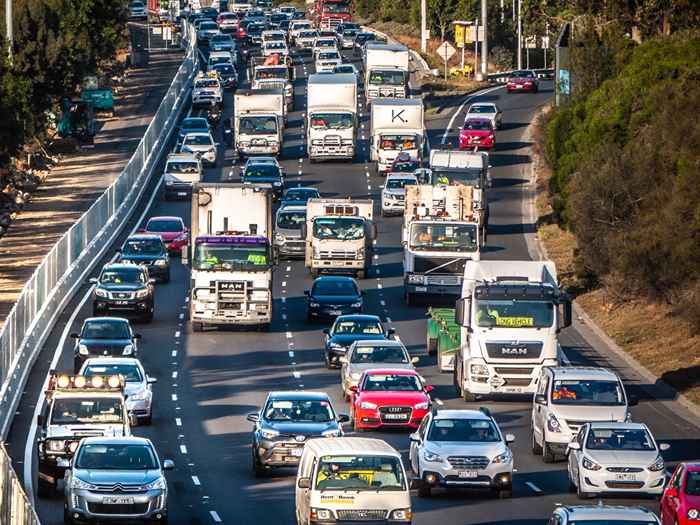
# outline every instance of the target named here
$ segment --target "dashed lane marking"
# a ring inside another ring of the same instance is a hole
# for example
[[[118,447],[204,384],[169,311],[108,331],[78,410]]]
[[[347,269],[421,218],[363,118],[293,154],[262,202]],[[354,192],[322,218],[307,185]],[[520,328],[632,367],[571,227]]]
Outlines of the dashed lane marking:
[[[182,420],[179,418],[175,418],[175,422],[176,426],[181,427],[182,425]]]
[[[186,455],[188,453],[187,448],[185,445],[180,445],[180,452],[184,455]]]
[[[179,338],[181,334],[181,332],[180,331],[176,331],[175,334],[175,338]]]
[[[172,379],[176,379],[178,375],[178,372],[177,371],[173,371],[172,374]]]
[[[177,402],[178,398],[177,394],[172,394],[171,396],[171,400],[175,402],[176,400]]]
[[[537,494],[542,494],[543,490],[534,484],[535,483],[529,482],[524,483],[534,492]]]
[[[293,358],[294,356],[294,351],[289,351],[288,354],[290,358]]]
[[[198,477],[196,476],[191,476],[191,478],[195,486],[201,486],[201,483]]]
[[[221,523],[222,521],[220,517],[217,512],[212,510],[211,512],[210,510],[210,514],[212,518],[215,523]]]
[[[176,351],[178,350],[174,350],[171,352],[171,356],[174,357],[176,357],[178,352]]]
[[[287,330],[286,335],[287,339],[289,339],[293,338],[293,336],[292,332],[288,331]]]
[[[296,379],[300,379],[301,377],[301,373],[297,371],[294,371],[293,373],[293,377]]]

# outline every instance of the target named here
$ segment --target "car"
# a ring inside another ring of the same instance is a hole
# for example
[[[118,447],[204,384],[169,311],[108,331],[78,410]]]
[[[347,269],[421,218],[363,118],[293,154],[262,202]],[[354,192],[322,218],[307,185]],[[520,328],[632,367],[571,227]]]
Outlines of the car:
[[[279,28],[281,23],[287,21],[289,21],[289,18],[284,14],[278,13],[274,13],[270,15],[269,20],[270,26],[274,28]]]
[[[273,55],[288,56],[289,54],[289,50],[287,47],[286,42],[273,40],[272,41],[263,42],[261,51],[263,56],[269,56]]]
[[[353,52],[356,55],[362,55],[364,48],[364,46],[367,42],[376,40],[376,36],[374,33],[366,32],[359,32],[355,37],[354,41]]]
[[[219,14],[218,9],[212,6],[208,6],[210,7],[202,7],[200,10],[200,14],[204,17],[209,20],[215,21],[218,17]]]
[[[289,258],[305,258],[305,240],[301,233],[306,220],[306,206],[290,204],[285,206],[284,202],[275,214],[275,231],[274,244],[280,257]]]
[[[227,53],[229,58],[233,65],[237,65],[237,49],[236,44],[231,35],[221,33],[211,37],[209,43],[210,53]],[[210,55],[209,65],[211,68],[211,54]]]
[[[309,187],[294,187],[286,190],[282,199],[281,206],[298,205],[306,205],[307,201],[312,198],[321,198],[320,192],[317,188]]]
[[[322,50],[315,54],[315,69],[317,73],[327,72],[332,73],[334,68],[342,63],[342,58],[339,52],[335,50]]]
[[[512,434],[503,434],[497,423],[488,410],[482,408],[478,410],[463,409],[457,410],[434,410],[423,419],[417,431],[409,436],[410,442],[409,456],[412,469],[419,481],[418,494],[421,498],[430,496],[432,489],[437,487],[489,489],[493,491],[502,499],[512,497],[513,455],[509,445],[516,439]]]
[[[342,31],[338,31],[338,36],[337,36],[339,47],[342,49],[353,49],[355,39],[359,32],[358,28],[348,27],[350,28],[344,26]]]
[[[185,136],[189,133],[210,133],[210,127],[206,118],[202,117],[188,117],[182,120],[178,133],[178,142],[181,143]]]
[[[151,441],[145,438],[131,436],[127,437],[87,437],[81,440],[75,453],[75,458],[66,472],[65,481],[64,524],[71,525],[89,521],[95,522],[127,515],[130,522],[157,523],[167,524],[168,510],[168,489],[164,471],[174,469],[174,463],[168,459],[164,460],[161,466],[159,457]]]
[[[295,39],[295,45],[299,50],[306,51],[311,51],[313,48],[315,42],[319,36],[317,30],[313,29],[301,30],[298,35]]]
[[[337,43],[334,37],[329,37],[319,36],[314,42],[312,51],[314,59],[319,52],[324,51],[337,51]]]
[[[432,404],[429,394],[434,388],[423,384],[423,380],[415,370],[388,368],[371,369],[364,372],[357,386],[351,387],[351,418],[354,430],[359,432],[369,429],[378,429],[382,427],[405,427],[417,430],[423,419],[429,412]]]
[[[210,166],[215,166],[217,161],[218,145],[214,140],[210,132],[204,133],[200,132],[186,134],[180,146],[180,152],[191,153],[200,158],[202,162]]]
[[[170,153],[167,158],[163,175],[164,185],[164,197],[167,201],[176,198],[189,198],[191,194],[193,184],[200,181],[202,177],[203,171],[201,160],[193,154],[187,153]]]
[[[389,340],[356,340],[349,348],[345,356],[340,358],[341,366],[341,386],[346,399],[351,397],[351,387],[358,385],[364,371],[374,368],[389,366],[393,369],[414,369],[414,365],[419,361],[419,357],[411,357],[401,341]]]
[[[86,359],[78,373],[88,378],[95,376],[109,376],[118,375],[123,377],[125,382],[124,392],[126,399],[126,407],[130,415],[135,416],[140,424],[148,425],[152,424],[153,410],[153,395],[151,385],[155,383],[156,379],[147,375],[139,359],[132,357],[95,357]]]
[[[323,330],[324,336],[324,357],[327,368],[340,367],[340,357],[345,356],[347,350],[352,343],[358,340],[364,340],[390,339],[394,333],[394,329],[385,329],[377,315],[370,315],[351,314],[338,316],[331,328]]]
[[[410,173],[398,173],[388,173],[382,192],[381,207],[381,212],[382,216],[387,216],[393,214],[403,214],[405,206],[405,202],[406,186],[419,184],[416,176]]]
[[[696,525],[700,517],[700,463],[678,463],[663,493],[660,504],[661,521],[663,525]]]
[[[134,1],[129,4],[129,11],[128,18],[131,20],[146,20],[148,17],[148,13],[146,7],[143,2],[139,1]]]
[[[559,456],[563,456],[567,453],[568,445],[576,435],[583,423],[595,421],[611,421],[624,422],[630,418],[629,407],[636,404],[636,398],[627,394],[617,373],[609,369],[593,367],[564,366],[566,367],[544,367],[537,379],[537,387],[533,400],[531,420],[532,453],[541,456],[546,463],[552,462]]]
[[[239,24],[239,18],[236,13],[228,12],[224,12],[219,14],[217,18],[217,22],[219,29],[222,33],[235,35],[237,33]]]
[[[494,103],[488,102],[478,102],[470,105],[466,113],[465,119],[468,118],[489,118],[491,121],[494,128],[498,130],[502,125],[502,112],[498,106]]]
[[[245,165],[241,169],[241,182],[246,185],[251,185],[257,188],[270,190],[274,200],[279,200],[282,195],[284,187],[284,173],[280,165],[274,157],[252,157],[247,160]]]
[[[128,237],[122,246],[118,251],[118,262],[137,264],[147,267],[149,271],[149,275],[163,283],[168,283],[170,280],[170,265],[169,256],[164,243],[159,235],[144,233],[139,233]]]
[[[177,255],[181,254],[182,248],[188,246],[189,242],[189,229],[186,227],[182,218],[175,216],[156,216],[150,218],[147,222],[143,232],[147,233],[157,235],[161,238],[167,249],[170,254]]]
[[[207,62],[207,71],[212,73],[214,66],[221,64],[226,64],[234,66],[234,58],[232,53],[228,51],[210,51]]]
[[[290,22],[289,33],[289,38],[292,44],[296,44],[296,39],[302,31],[311,30],[313,29],[312,23],[307,20],[296,20]]]
[[[146,267],[134,264],[114,263],[108,263],[101,271],[99,277],[90,279],[90,283],[95,285],[93,293],[93,316],[98,316],[115,312],[135,315],[147,322],[152,321],[154,314],[154,306],[155,280],[150,278]]]
[[[92,356],[122,356],[131,357],[138,354],[138,346],[137,341],[141,339],[140,335],[134,333],[127,319],[115,317],[92,317],[85,319],[79,333],[72,333],[71,338],[75,340],[74,353],[74,371],[78,372],[85,361]]]
[[[217,73],[212,71],[206,73],[200,72],[195,79],[192,91],[192,104],[196,107],[209,107],[212,103],[219,104],[223,104],[223,89]]]
[[[262,42],[262,35],[263,31],[267,28],[266,24],[258,22],[253,22],[245,25],[245,38],[246,42],[250,45],[260,45]]]
[[[334,319],[340,315],[354,314],[361,313],[363,304],[363,294],[354,278],[344,276],[336,276],[329,275],[316,278],[310,290],[304,292],[307,297],[307,321],[311,322],[321,319]]]
[[[284,32],[276,29],[270,29],[264,31],[261,36],[263,44],[274,41],[286,43],[286,36]]]
[[[253,471],[256,477],[261,476],[265,471],[275,467],[296,467],[301,457],[306,441],[315,438],[339,437],[343,435],[342,423],[349,421],[348,415],[336,414],[328,394],[321,392],[295,391],[278,391],[269,393],[263,406],[258,412],[247,414],[247,419],[255,424],[252,441],[252,461]]]
[[[218,34],[219,34],[219,28],[215,21],[206,19],[198,24],[197,29],[197,41],[198,45],[207,46],[209,45],[209,39]]]
[[[230,64],[226,63],[216,64],[217,65],[212,66],[212,71],[216,72],[220,80],[221,84],[224,89],[229,89],[236,90],[238,83],[238,75],[236,70],[234,66]]]
[[[568,458],[568,471],[570,490],[575,491],[580,499],[585,499],[608,493],[617,494],[637,494],[642,493],[655,496],[662,494],[666,479],[665,464],[661,452],[669,449],[668,443],[657,443],[645,424],[628,422],[591,422],[583,425],[574,439],[569,445]]]
[[[421,164],[420,160],[413,158],[406,152],[400,152],[393,161],[390,167],[385,173],[387,175],[391,173],[404,173],[413,174],[416,170],[421,168]]]
[[[641,506],[632,507],[603,505],[602,503],[597,505],[558,505],[554,510],[547,525],[626,525],[661,525],[658,517],[651,511]]]
[[[468,117],[465,121],[463,126],[459,134],[459,149],[482,149],[491,150],[495,147],[496,141],[494,130],[491,119]]]
[[[534,71],[528,70],[518,70],[511,73],[506,83],[506,88],[508,93],[517,92],[530,92],[537,93],[539,89],[539,81]]]

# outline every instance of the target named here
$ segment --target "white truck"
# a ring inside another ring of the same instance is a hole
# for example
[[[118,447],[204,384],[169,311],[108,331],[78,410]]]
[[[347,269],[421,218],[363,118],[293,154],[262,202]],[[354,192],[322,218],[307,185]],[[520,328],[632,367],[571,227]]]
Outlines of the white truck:
[[[376,236],[376,226],[373,221],[373,200],[311,198],[307,202],[306,224],[301,236],[306,239],[305,264],[315,278],[320,272],[353,273],[359,278],[364,278],[372,260],[372,241]]]
[[[276,65],[258,65],[253,68],[251,82],[251,87],[253,90],[266,89],[284,89],[287,106],[287,111],[293,111],[294,106],[293,79],[290,73],[293,69],[284,64]]]
[[[377,169],[380,174],[386,174],[399,152],[407,152],[411,158],[422,159],[425,133],[424,116],[424,111],[422,99],[393,99],[387,98],[375,100],[371,107],[370,159],[377,162]]]
[[[409,51],[407,47],[399,44],[390,44],[374,42],[367,42],[364,59],[365,73],[365,92],[368,105],[376,99],[385,97],[398,98],[407,98],[409,94],[408,90],[409,70]]]
[[[461,342],[454,361],[454,386],[465,401],[473,401],[478,396],[501,394],[533,394],[536,388],[535,382],[544,366],[558,366],[561,353],[558,336],[561,329],[570,326],[572,318],[571,299],[559,289],[555,265],[550,261],[473,261],[466,264],[461,298],[456,303],[455,320],[461,327]]]
[[[355,154],[356,146],[357,112],[357,84],[355,76],[351,74],[313,74],[309,76],[307,88],[307,150],[310,161],[333,159],[345,159],[352,160]]]
[[[284,89],[267,89],[245,90],[236,90],[234,97],[234,142],[238,155],[242,157],[252,155],[277,155],[282,151],[283,133],[286,117],[286,106]]]
[[[404,248],[404,295],[407,304],[411,304],[417,295],[460,296],[465,265],[469,260],[480,260],[481,227],[478,206],[481,199],[479,190],[469,186],[407,185],[406,190],[402,241]]]
[[[256,326],[268,330],[272,319],[272,275],[274,259],[271,240],[273,234],[272,221],[272,202],[270,192],[232,183],[199,183],[194,185],[192,196],[191,247],[190,321],[194,332],[202,331],[204,325],[227,325]],[[183,262],[188,262],[183,249]]]

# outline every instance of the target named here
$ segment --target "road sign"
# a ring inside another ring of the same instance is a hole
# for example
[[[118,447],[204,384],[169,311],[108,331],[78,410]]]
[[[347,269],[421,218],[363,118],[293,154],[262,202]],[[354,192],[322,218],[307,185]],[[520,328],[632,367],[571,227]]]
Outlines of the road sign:
[[[464,35],[465,37],[465,26],[461,25],[456,25],[455,28],[455,42],[458,48],[463,48],[464,46],[465,40]]]
[[[449,42],[445,41],[436,49],[437,54],[446,62],[456,53],[456,50]]]
[[[473,25],[471,26],[466,26],[464,38],[467,43],[472,43],[476,40],[475,33],[475,29]],[[484,33],[483,26],[478,26],[478,41],[483,43],[484,37]]]
[[[525,47],[528,49],[536,49],[537,47],[537,36],[530,36],[525,38]]]

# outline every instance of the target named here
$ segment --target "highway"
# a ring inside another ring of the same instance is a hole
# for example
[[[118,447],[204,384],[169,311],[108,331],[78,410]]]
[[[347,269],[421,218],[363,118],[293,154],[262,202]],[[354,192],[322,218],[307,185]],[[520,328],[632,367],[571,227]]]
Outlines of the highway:
[[[338,413],[350,412],[341,395],[338,371],[325,369],[322,358],[322,325],[307,325],[304,292],[312,282],[301,261],[280,261],[274,276],[274,321],[270,333],[221,330],[192,334],[187,324],[188,269],[174,259],[171,283],[157,286],[155,322],[134,327],[143,337],[140,356],[148,373],[157,378],[153,426],[136,427],[135,434],[152,438],[162,458],[173,458],[177,468],[169,474],[170,524],[234,523],[240,525],[265,523],[294,524],[294,470],[280,471],[258,480],[251,473],[251,425],[245,415],[258,409],[270,389],[320,389],[331,394]],[[468,405],[456,397],[451,375],[437,373],[434,359],[425,354],[425,306],[407,307],[403,300],[402,274],[401,217],[381,218],[373,268],[360,284],[367,293],[364,312],[378,314],[420,360],[418,368],[429,384],[436,386],[433,396],[453,408],[489,406],[504,432],[515,433],[514,453],[516,470],[513,499],[498,500],[488,493],[437,491],[431,500],[413,497],[414,523],[485,524],[504,522],[526,525],[546,522],[555,503],[577,503],[576,495],[569,493],[565,462],[547,464],[530,452],[530,398],[487,400]],[[528,125],[539,108],[552,97],[552,82],[544,82],[538,95],[508,95],[501,86],[473,99],[496,101],[504,112],[503,129],[497,133],[498,146],[492,156],[491,221],[485,259],[529,259],[538,255],[532,214]],[[592,332],[578,321],[561,336],[567,360],[572,363],[614,367],[620,372],[630,392],[639,396],[642,402],[632,410],[634,419],[649,424],[657,439],[672,444],[665,456],[671,466],[678,460],[700,459],[700,428],[680,405],[663,397],[658,386],[643,384],[638,375],[613,356],[600,353]],[[289,117],[282,157],[289,185],[316,185],[324,195],[375,199],[375,217],[379,217],[379,196],[383,182],[368,161],[368,114],[362,108],[360,152],[355,162],[310,164],[305,157],[304,135],[305,77],[314,70],[308,59],[297,67],[295,110]],[[7,443],[16,469],[27,482],[36,478],[35,444],[26,440],[35,434],[35,408],[46,373],[57,350],[57,370],[70,370],[74,343],[65,335],[78,330],[83,319],[91,314],[90,288],[87,284],[65,311],[46,344],[32,374]],[[427,122],[433,148],[457,135],[447,127],[451,120],[459,125],[465,108],[446,108]],[[180,215],[189,223],[189,202],[167,202],[157,193],[151,205],[145,202],[135,216]],[[233,165],[233,152],[221,150],[217,167],[207,170],[205,181],[225,181],[237,178],[238,165]],[[50,499],[36,499],[39,516],[45,525],[62,523],[62,494]],[[367,437],[381,437],[405,454],[408,448],[408,431],[367,433]],[[657,501],[605,498],[617,504],[642,504],[657,511]],[[231,115],[231,96],[227,94],[226,115]]]

